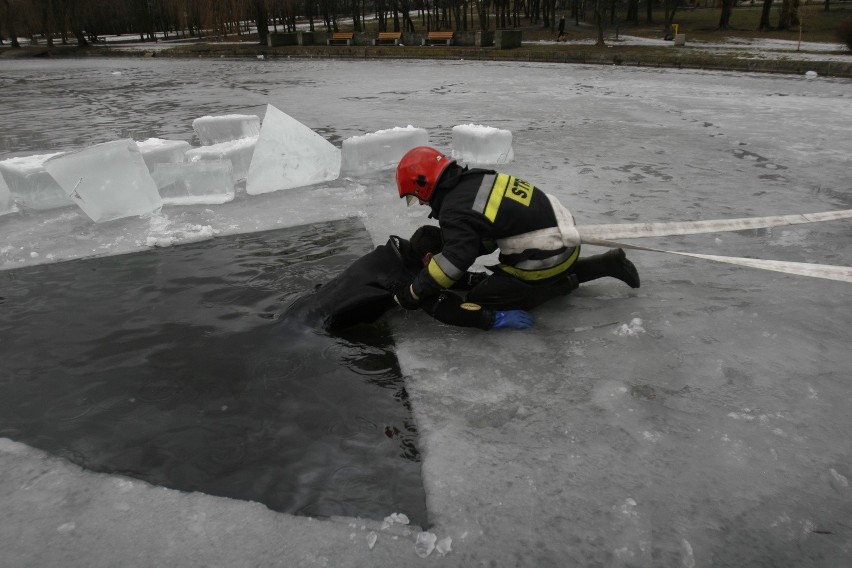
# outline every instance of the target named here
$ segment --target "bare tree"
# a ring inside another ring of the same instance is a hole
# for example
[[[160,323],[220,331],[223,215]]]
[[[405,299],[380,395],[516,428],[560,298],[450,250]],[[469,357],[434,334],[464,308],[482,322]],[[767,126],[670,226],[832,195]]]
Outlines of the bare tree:
[[[798,0],[783,0],[781,11],[779,15],[779,20],[778,29],[781,30],[787,31],[798,25],[799,21],[798,16],[798,10],[799,4]]]
[[[11,48],[20,48],[20,46],[17,35],[16,26],[16,19],[18,6],[15,6],[15,11],[12,6],[17,4],[8,0],[3,0],[4,14],[3,16],[5,20]]]
[[[720,17],[718,28],[720,30],[728,30],[733,9],[735,5],[735,0],[722,0],[721,12]]]
[[[769,23],[769,18],[771,10],[772,0],[764,0],[762,8],[761,16],[758,28],[758,31],[768,31],[772,29]]]
[[[266,0],[252,0],[252,6],[254,9],[254,14],[258,35],[258,40],[260,45],[266,45],[269,31],[268,24],[268,13],[266,5]]]
[[[664,30],[666,34],[670,33],[674,19],[675,13],[681,2],[681,0],[665,0],[665,11]]]
[[[639,0],[628,0],[625,21],[634,24],[638,25],[639,21]]]
[[[605,47],[606,45],[604,38],[605,13],[606,7],[604,0],[593,0],[593,18],[597,31],[597,35],[596,46],[601,47]]]

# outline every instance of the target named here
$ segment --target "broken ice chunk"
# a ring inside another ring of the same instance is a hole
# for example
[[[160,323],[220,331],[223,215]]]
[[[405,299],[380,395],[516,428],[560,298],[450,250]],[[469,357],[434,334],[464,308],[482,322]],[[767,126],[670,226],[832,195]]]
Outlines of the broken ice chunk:
[[[191,149],[185,154],[188,162],[200,161],[204,160],[219,161],[229,160],[232,166],[234,179],[238,181],[246,178],[258,138],[250,137]]]
[[[397,127],[348,138],[342,143],[341,175],[357,175],[375,171],[396,168],[400,160],[407,151],[418,146],[428,145],[428,135],[427,130],[410,126],[404,127]]]
[[[271,105],[268,105],[246,182],[246,193],[254,195],[285,189],[300,187],[337,179],[340,171],[341,151],[316,132]]]
[[[430,555],[435,548],[435,543],[437,539],[436,535],[430,532],[420,532],[417,536],[415,546],[415,552],[419,557],[424,558]]]
[[[468,124],[454,126],[452,130],[452,157],[461,161],[471,164],[505,164],[511,162],[514,158],[512,143],[512,131],[480,125]]]
[[[2,173],[0,173],[0,215],[8,213],[13,210],[13,203],[11,197],[11,193],[3,177]]]
[[[235,192],[232,167],[230,161],[204,161],[157,164],[152,174],[164,204],[171,205],[214,204],[220,204],[232,201],[235,196]]]
[[[91,146],[82,150],[54,157],[45,162],[44,167],[75,203],[95,222],[103,222],[125,217],[146,215],[160,210],[162,202],[155,183],[135,142],[130,138]]]
[[[0,162],[0,176],[4,177],[14,200],[24,208],[38,210],[45,210],[63,207],[72,206],[73,202],[62,188],[44,168],[44,163],[51,158],[62,155],[63,152],[12,158]]]
[[[150,138],[137,143],[144,160],[150,171],[153,171],[155,166],[162,163],[178,163],[184,161],[186,152],[191,148],[190,144],[185,141],[160,139],[161,138]]]
[[[260,131],[260,120],[258,116],[252,115],[233,114],[217,116],[204,116],[193,120],[193,127],[202,145],[211,145],[248,137],[256,137]]]
[[[452,551],[451,545],[452,543],[452,537],[446,537],[436,542],[436,551],[442,556],[447,554]]]

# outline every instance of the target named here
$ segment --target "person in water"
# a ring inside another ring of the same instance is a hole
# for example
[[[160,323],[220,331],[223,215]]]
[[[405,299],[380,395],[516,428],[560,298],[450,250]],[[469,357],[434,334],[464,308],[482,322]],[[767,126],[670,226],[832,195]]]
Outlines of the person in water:
[[[311,293],[296,300],[287,311],[287,316],[300,318],[307,323],[331,332],[342,330],[358,324],[375,322],[384,314],[397,306],[395,295],[417,275],[444,246],[441,231],[437,226],[425,225],[416,230],[408,241],[392,234],[387,242],[357,260],[340,274],[327,283],[320,285]],[[497,310],[466,301],[456,292],[471,289],[487,276],[483,273],[466,272],[450,290],[443,290],[421,303],[420,308],[438,321],[450,325],[483,329],[527,329],[535,325],[532,316],[524,310]]]

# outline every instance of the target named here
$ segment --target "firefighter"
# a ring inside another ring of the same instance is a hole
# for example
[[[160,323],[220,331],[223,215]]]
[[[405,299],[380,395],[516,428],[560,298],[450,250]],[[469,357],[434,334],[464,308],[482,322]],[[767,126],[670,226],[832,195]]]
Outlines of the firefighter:
[[[580,241],[571,213],[555,198],[527,182],[506,174],[488,170],[463,167],[434,148],[423,146],[410,149],[397,164],[396,180],[399,194],[410,205],[418,202],[431,208],[430,217],[439,220],[444,247],[395,298],[405,309],[413,309],[463,278],[477,257],[499,249],[498,265],[489,268],[494,272],[467,293],[467,301],[499,310],[519,309],[529,310],[556,296],[568,294],[582,283],[602,277],[615,277],[635,289],[641,285],[638,273],[621,248],[603,254],[579,259]]]
[[[343,272],[324,285],[320,285],[310,294],[299,298],[288,308],[285,319],[296,319],[331,332],[337,332],[357,324],[374,322],[395,305],[394,296],[403,286],[407,285],[442,247],[441,230],[434,225],[424,225],[415,231],[409,241],[392,235],[387,242],[357,260]],[[418,306],[440,322],[457,326],[479,328],[485,330],[506,328],[515,329],[526,329],[535,325],[532,316],[523,310],[496,310],[465,301],[454,291],[439,290]],[[466,273],[454,283],[455,290],[466,291],[486,276],[481,273]]]

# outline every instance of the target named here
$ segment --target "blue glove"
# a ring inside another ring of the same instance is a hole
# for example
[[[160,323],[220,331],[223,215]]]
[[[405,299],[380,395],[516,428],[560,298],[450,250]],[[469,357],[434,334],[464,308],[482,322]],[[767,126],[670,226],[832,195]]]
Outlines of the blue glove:
[[[529,312],[522,310],[510,310],[506,311],[495,311],[495,320],[491,329],[517,329],[521,330],[533,327],[534,323],[533,317]]]

